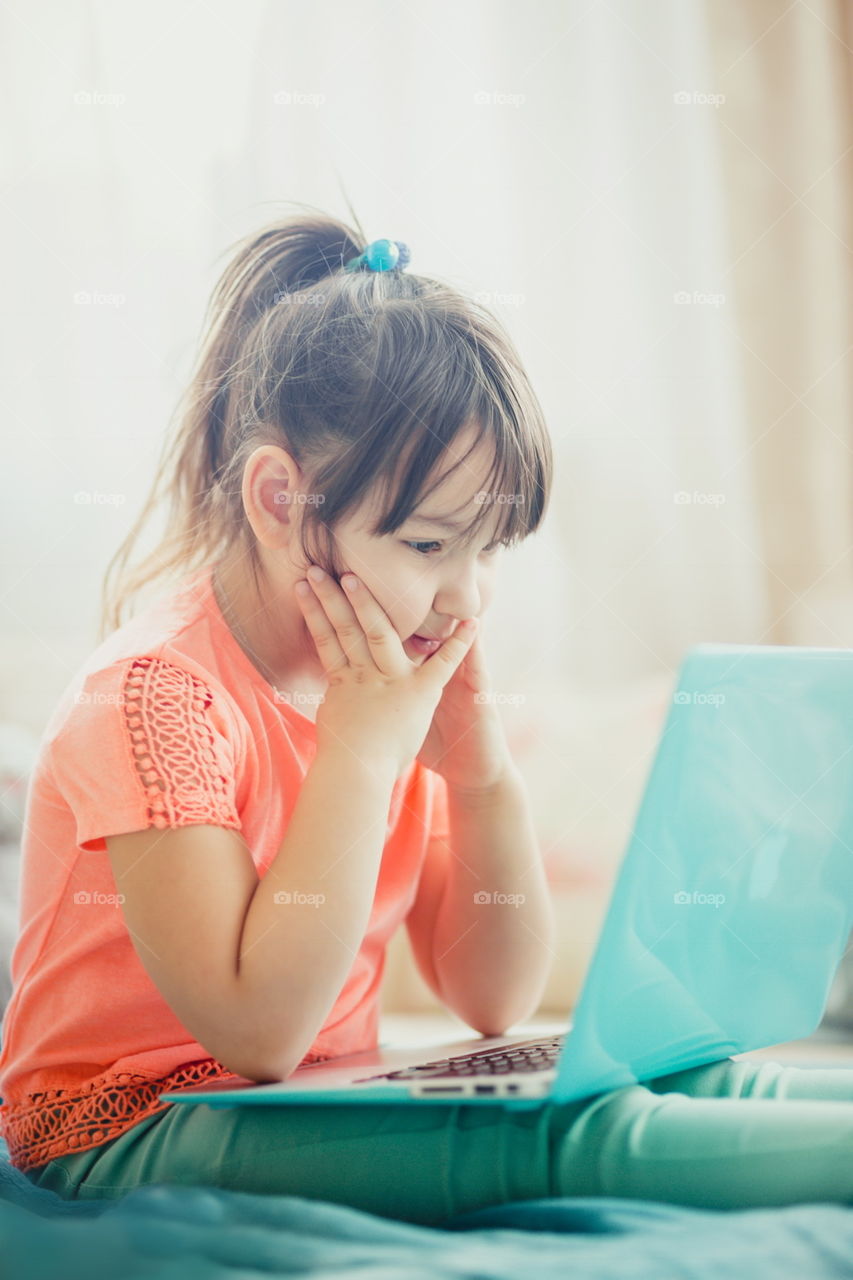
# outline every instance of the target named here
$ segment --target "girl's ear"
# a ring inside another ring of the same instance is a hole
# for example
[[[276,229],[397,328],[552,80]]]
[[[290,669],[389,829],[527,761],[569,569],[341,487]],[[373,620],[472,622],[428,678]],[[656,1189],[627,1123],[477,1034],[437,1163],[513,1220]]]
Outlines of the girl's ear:
[[[277,445],[263,445],[254,450],[246,462],[243,473],[242,496],[247,518],[259,542],[269,549],[277,549],[287,543],[293,535],[298,505],[294,498],[302,481],[302,474],[294,458]]]

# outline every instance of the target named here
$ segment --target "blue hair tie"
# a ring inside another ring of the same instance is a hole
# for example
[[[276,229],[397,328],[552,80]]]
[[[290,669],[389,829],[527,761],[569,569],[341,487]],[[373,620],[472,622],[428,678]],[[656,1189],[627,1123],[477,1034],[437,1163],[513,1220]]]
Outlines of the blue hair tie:
[[[345,264],[344,270],[350,272],[361,270],[384,271],[405,268],[411,260],[409,247],[403,242],[386,239],[378,239],[368,244],[362,253]]]

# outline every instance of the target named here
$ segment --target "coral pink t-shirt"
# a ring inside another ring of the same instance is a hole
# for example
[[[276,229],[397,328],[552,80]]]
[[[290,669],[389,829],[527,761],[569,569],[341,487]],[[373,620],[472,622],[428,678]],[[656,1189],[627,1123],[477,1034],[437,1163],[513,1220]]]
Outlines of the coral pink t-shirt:
[[[14,1166],[27,1171],[53,1158],[104,1144],[143,1118],[173,1104],[157,1101],[159,1091],[234,1076],[188,1033],[148,975],[135,950],[121,910],[104,837],[146,829],[215,824],[241,832],[262,879],[281,844],[305,775],[316,753],[316,724],[262,678],[237,643],[218,607],[208,566],[195,572],[106,639],[75,674],[44,730],[28,791],[22,857],[19,932],[11,963],[13,993],[3,1022],[0,1058],[0,1126]],[[302,1063],[377,1047],[379,994],[387,943],[412,907],[429,841],[448,835],[447,792],[442,778],[414,761],[393,788],[374,902],[364,939],[334,1006]]]

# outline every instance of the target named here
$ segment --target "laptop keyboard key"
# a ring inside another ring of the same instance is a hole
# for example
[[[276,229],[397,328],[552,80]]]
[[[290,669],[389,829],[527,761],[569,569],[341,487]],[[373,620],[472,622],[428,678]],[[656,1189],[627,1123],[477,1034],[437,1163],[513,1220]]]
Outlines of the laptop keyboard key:
[[[477,1051],[452,1058],[439,1059],[365,1078],[354,1083],[383,1079],[405,1080],[416,1079],[454,1078],[458,1076],[485,1075],[534,1072],[546,1070],[556,1062],[565,1036],[561,1035],[554,1039],[503,1050],[491,1050]]]

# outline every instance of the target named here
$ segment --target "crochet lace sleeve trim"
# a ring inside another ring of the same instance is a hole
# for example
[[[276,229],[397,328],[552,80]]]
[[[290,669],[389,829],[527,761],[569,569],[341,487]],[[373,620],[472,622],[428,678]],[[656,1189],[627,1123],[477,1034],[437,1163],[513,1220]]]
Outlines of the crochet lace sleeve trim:
[[[135,659],[129,664],[123,688],[123,709],[132,757],[147,800],[148,825],[161,829],[195,823],[240,827],[240,820],[234,801],[234,778],[226,776],[227,764],[222,758],[221,739],[217,739],[208,712],[215,696],[209,686],[189,672],[160,660],[147,657]]]

